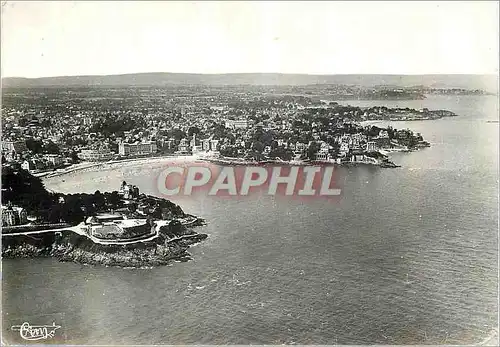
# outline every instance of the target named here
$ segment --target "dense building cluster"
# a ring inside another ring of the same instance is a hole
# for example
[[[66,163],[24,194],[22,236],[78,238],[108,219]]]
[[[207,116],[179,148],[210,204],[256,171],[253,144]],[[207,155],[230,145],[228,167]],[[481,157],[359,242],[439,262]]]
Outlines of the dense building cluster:
[[[212,152],[226,157],[259,160],[269,159],[352,160],[353,155],[393,148],[412,148],[424,142],[420,135],[407,130],[399,131],[359,125],[361,121],[375,119],[405,119],[444,116],[446,111],[395,109],[380,107],[364,108],[348,106],[299,94],[279,94],[253,87],[226,87],[177,86],[160,88],[100,88],[13,90],[5,90],[2,111],[2,158],[4,162],[15,162],[31,172],[51,170],[81,161],[104,161],[123,158],[162,155],[183,155],[204,152]]]

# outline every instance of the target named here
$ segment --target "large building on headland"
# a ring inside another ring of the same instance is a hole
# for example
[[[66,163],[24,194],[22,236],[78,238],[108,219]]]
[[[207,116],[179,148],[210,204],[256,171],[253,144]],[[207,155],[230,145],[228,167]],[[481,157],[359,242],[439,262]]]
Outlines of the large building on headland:
[[[147,142],[142,142],[130,144],[128,143],[123,143],[123,142],[119,144],[119,155],[124,156],[148,155],[157,153],[157,146],[156,142],[149,141]]]
[[[146,219],[128,219],[121,215],[105,214],[99,214],[99,215],[88,217],[82,227],[82,231],[86,232],[89,235],[97,238],[106,240],[127,239],[145,237],[151,234],[151,226]]]

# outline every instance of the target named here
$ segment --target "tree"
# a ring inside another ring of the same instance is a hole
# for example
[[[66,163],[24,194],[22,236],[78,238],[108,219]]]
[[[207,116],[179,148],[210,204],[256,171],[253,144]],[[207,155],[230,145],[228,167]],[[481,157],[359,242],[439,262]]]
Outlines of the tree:
[[[175,236],[180,236],[183,234],[184,228],[182,224],[177,220],[173,220],[168,224],[169,234],[173,234]]]
[[[61,205],[61,218],[66,222],[73,224],[77,224],[83,221],[85,214],[82,208],[82,203],[80,199],[77,195],[70,194],[66,196],[65,203]]]
[[[155,219],[161,219],[162,217],[162,210],[160,206],[155,206],[152,213],[151,212],[151,217],[153,217]]]
[[[59,154],[60,152],[59,146],[54,143],[55,142],[49,141],[44,147],[44,152],[51,154]]]
[[[80,157],[79,159],[77,152],[76,151],[72,151],[70,156],[73,163],[76,163],[80,161]]]
[[[312,142],[308,148],[306,153],[307,157],[308,158],[312,160],[315,159],[316,154],[320,148],[320,145],[316,142]]]
[[[238,153],[238,151],[236,147],[234,146],[228,146],[228,147],[221,149],[220,152],[221,155],[227,157],[237,157]]]
[[[255,141],[252,146],[252,150],[258,153],[262,153],[263,149],[264,151],[264,146],[262,142],[258,141]]]
[[[169,135],[177,141],[179,141],[184,138],[186,138],[186,133],[179,129],[173,129],[170,133]]]
[[[121,199],[117,191],[113,191],[107,195],[107,201],[110,206],[114,208],[118,207],[121,201]]]
[[[62,219],[61,210],[62,212],[62,207],[59,205],[54,205],[49,211],[48,218],[48,222],[51,223],[59,223]]]
[[[281,146],[280,147],[276,147],[274,150],[273,148],[269,154],[270,159],[271,158],[279,158],[283,160],[288,161],[292,159],[293,157],[293,153],[290,149],[286,149]]]
[[[365,128],[365,132],[364,133],[368,136],[374,137],[377,136],[382,128],[380,128],[376,126],[373,126]]]
[[[192,137],[194,133],[195,134],[198,135],[200,133],[200,129],[198,127],[194,126],[193,126],[188,129],[188,137]]]
[[[21,169],[14,169],[8,166],[4,166],[1,173],[2,179],[2,203],[10,202],[16,205],[26,208],[28,211],[32,211],[42,204],[50,203],[52,199],[51,195],[45,188],[40,178],[31,175],[28,171]]]
[[[127,207],[129,211],[133,213],[136,212],[137,208],[137,204],[135,203],[129,203]]]
[[[340,151],[340,144],[336,142],[332,142],[330,145],[334,148],[332,150],[334,154],[338,154]]]
[[[215,124],[213,128],[212,127],[211,132],[214,136],[214,138],[222,138],[227,137],[228,133],[228,132],[224,125],[220,124]]]
[[[31,138],[28,138],[26,141],[26,145],[28,149],[34,153],[42,153],[43,144],[42,141],[38,140],[35,140]]]

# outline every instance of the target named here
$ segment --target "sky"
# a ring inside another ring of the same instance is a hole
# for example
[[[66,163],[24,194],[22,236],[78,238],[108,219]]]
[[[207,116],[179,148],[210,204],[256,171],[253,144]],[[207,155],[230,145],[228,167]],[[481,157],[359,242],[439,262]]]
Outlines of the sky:
[[[1,70],[2,77],[32,77],[82,75],[99,75],[144,72],[227,73],[263,72],[318,74],[456,74],[498,74],[499,40],[499,7],[497,1],[430,2],[359,2],[355,1],[289,2],[224,2],[156,1],[152,2],[18,1],[2,1]]]

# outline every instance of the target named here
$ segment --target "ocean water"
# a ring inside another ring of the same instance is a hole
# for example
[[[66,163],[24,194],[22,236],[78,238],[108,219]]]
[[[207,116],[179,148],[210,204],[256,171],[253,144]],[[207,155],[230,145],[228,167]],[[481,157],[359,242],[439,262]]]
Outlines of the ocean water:
[[[205,217],[209,225],[198,229],[211,235],[207,240],[191,248],[192,261],[151,269],[118,269],[58,262],[50,259],[3,260],[3,329],[30,319],[44,325],[43,317],[57,317],[65,343],[110,344],[476,344],[492,334],[497,324],[498,300],[498,123],[486,122],[499,119],[496,97],[433,97],[420,101],[379,102],[388,106],[441,108],[457,112],[461,116],[433,121],[393,122],[391,126],[419,131],[433,146],[416,152],[393,154],[392,159],[403,167],[395,169],[367,167],[342,168],[335,172],[342,195],[339,201],[316,199],[303,200],[257,195],[244,199],[205,197],[174,199],[187,212]],[[47,187],[66,192],[116,189],[122,180],[138,185],[143,192],[155,193],[155,176],[166,166],[161,160],[142,163],[131,163],[98,171],[89,170],[46,180]],[[362,106],[377,103],[351,101]]]

